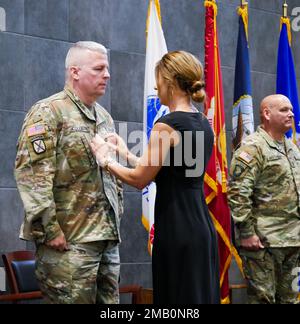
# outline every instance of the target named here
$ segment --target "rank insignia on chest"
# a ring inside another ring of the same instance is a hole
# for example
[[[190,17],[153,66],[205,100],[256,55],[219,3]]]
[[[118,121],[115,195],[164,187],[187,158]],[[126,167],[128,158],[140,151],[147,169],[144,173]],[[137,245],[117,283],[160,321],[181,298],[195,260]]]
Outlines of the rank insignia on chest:
[[[36,154],[41,154],[45,152],[46,150],[46,146],[44,140],[40,139],[39,139],[37,140],[36,140],[32,142],[33,148]]]

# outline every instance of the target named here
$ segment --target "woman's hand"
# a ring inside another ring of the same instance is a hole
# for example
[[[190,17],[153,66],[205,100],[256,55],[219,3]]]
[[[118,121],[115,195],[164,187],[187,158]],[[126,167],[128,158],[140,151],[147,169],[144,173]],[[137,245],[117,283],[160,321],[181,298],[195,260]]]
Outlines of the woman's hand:
[[[97,134],[96,135],[92,140],[90,144],[92,151],[99,165],[103,168],[106,164],[109,157],[110,147],[111,146]]]
[[[106,139],[109,146],[112,150],[119,154],[120,157],[126,161],[129,153],[129,150],[124,141],[120,136],[115,133],[110,133],[104,138]]]

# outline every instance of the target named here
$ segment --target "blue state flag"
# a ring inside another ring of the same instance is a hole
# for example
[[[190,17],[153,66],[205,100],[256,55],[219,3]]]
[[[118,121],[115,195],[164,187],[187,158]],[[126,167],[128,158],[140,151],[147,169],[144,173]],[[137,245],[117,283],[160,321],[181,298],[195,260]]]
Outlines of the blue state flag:
[[[249,48],[248,43],[248,9],[247,4],[238,8],[239,18],[239,28],[236,59],[235,76],[234,93],[233,116],[233,135],[232,137],[233,149],[237,149],[244,138],[254,132],[253,102],[252,99],[251,74],[250,69]]]
[[[277,94],[282,94],[289,98],[293,107],[294,119],[294,124],[292,129],[286,134],[288,138],[292,138],[295,143],[300,147],[300,114],[298,94],[296,76],[292,51],[291,46],[291,31],[290,22],[289,18],[281,17],[281,30],[279,42],[278,52],[277,75]]]

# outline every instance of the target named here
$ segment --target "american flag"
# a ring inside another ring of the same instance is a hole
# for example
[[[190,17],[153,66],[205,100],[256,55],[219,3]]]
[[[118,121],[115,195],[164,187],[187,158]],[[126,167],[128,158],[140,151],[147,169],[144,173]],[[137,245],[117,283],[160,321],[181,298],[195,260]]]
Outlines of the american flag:
[[[47,131],[45,131],[45,126],[43,125],[36,125],[31,127],[27,130],[27,134],[29,138],[30,137],[43,134]]]

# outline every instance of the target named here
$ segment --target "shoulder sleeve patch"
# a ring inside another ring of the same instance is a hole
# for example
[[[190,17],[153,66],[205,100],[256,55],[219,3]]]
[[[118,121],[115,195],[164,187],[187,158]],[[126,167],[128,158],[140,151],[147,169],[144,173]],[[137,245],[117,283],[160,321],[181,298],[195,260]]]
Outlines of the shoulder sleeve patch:
[[[253,156],[252,156],[248,153],[245,151],[244,151],[240,153],[238,157],[240,159],[245,163],[248,165],[249,164],[250,164],[253,159]]]
[[[244,173],[245,172],[247,167],[242,165],[236,165],[232,173],[233,178],[236,179],[240,178]]]
[[[44,125],[32,125],[34,126],[30,126],[27,130],[27,135],[28,137],[32,137],[38,135],[42,135],[46,133],[46,130]]]

